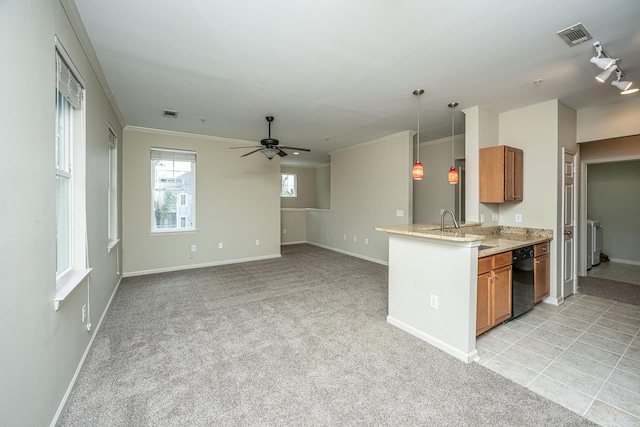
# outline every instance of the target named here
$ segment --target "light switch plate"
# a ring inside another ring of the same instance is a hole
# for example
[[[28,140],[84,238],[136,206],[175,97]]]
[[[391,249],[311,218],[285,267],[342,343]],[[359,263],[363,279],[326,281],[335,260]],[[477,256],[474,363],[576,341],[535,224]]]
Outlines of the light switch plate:
[[[515,222],[517,223],[521,223],[522,221],[522,214],[515,214]]]
[[[499,220],[499,216],[498,213],[492,213],[492,220],[493,222],[497,222]]]
[[[402,210],[397,210],[396,212],[396,216],[399,217],[404,217],[404,211]]]

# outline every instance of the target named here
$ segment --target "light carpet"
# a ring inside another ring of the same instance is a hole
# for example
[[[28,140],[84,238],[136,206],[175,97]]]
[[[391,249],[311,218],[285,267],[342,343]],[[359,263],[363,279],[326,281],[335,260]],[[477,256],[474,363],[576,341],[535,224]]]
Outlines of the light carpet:
[[[475,363],[466,364],[387,323],[387,267],[305,244],[282,247],[282,258],[123,279],[60,419],[59,426],[420,426],[571,426],[594,425],[590,421]]]

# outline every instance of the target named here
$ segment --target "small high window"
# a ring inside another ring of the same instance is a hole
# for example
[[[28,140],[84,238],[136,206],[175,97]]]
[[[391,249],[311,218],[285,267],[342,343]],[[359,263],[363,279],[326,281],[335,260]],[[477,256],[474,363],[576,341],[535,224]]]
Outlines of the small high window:
[[[281,174],[281,197],[297,197],[297,178],[295,174]]]

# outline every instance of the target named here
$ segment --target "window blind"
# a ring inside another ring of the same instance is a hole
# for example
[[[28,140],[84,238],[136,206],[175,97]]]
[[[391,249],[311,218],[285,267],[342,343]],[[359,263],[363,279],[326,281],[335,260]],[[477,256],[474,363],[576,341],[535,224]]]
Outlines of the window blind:
[[[177,150],[173,150],[157,148],[151,148],[151,160],[168,160],[175,161],[196,162],[196,152],[190,151]]]
[[[81,109],[83,94],[83,87],[78,79],[65,60],[63,59],[58,50],[56,50],[56,64],[57,86],[58,91],[68,100],[74,109]]]

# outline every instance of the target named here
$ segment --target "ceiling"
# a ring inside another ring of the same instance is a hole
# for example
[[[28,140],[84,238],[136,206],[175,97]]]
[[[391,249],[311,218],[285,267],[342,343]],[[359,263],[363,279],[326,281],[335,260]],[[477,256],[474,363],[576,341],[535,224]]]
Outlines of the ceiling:
[[[257,141],[267,136],[266,115],[273,115],[272,134],[283,145],[312,149],[310,153],[281,158],[283,164],[307,165],[329,163],[329,152],[417,127],[417,102],[413,89],[424,88],[421,98],[421,141],[451,136],[451,111],[446,105],[457,100],[456,134],[464,127],[463,109],[477,105],[496,114],[556,98],[575,109],[615,102],[623,98],[609,82],[598,84],[594,78],[600,70],[588,61],[594,54],[593,41],[600,41],[609,55],[621,59],[618,64],[635,86],[640,88],[640,2],[636,0],[585,1],[581,0],[496,0],[451,2],[422,0],[326,0],[322,1],[260,0],[152,0],[74,0],[126,125]],[[581,21],[594,38],[570,48],[556,33]],[[179,112],[177,118],[162,117],[163,108]]]

